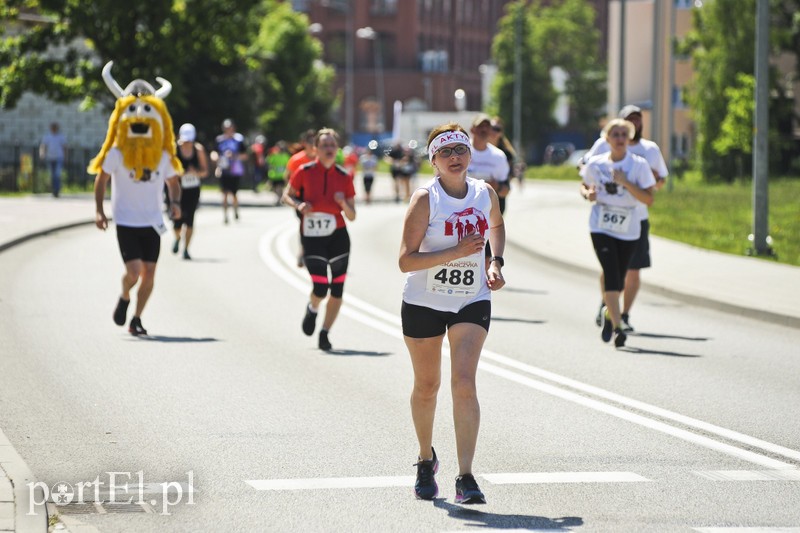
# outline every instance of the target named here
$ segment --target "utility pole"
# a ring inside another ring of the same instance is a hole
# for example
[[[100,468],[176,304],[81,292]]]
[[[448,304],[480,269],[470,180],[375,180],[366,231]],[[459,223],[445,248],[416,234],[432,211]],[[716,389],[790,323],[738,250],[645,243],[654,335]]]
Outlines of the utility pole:
[[[522,39],[522,30],[523,18],[525,14],[521,6],[517,13],[517,18],[515,26],[515,40],[516,44],[515,49],[514,67],[515,75],[514,83],[513,116],[513,144],[516,150],[522,150],[521,145],[521,132],[522,108],[521,103],[522,81],[522,63],[521,59]],[[523,160],[524,158],[524,150],[523,152]]]
[[[612,116],[615,116],[617,111],[625,105],[625,71],[626,19],[626,0],[620,0],[620,25],[619,48],[619,72],[618,101],[617,110],[612,110]]]
[[[753,228],[752,239],[753,247],[749,252],[757,255],[773,255],[773,251],[769,245],[771,240],[768,234],[768,117],[769,65],[768,61],[769,45],[769,0],[757,0],[756,9],[756,37],[755,70],[756,83],[755,94],[755,108],[753,146]]]

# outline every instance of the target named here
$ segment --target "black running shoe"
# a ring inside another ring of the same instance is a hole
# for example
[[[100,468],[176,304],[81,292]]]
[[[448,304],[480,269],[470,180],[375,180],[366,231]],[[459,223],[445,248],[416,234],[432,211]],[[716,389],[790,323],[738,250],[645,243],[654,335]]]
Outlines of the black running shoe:
[[[619,327],[614,329],[615,334],[614,341],[615,347],[624,347],[627,337],[626,333]]]
[[[134,316],[130,322],[129,331],[132,335],[137,336],[143,335],[146,336],[147,332],[143,327],[141,321],[139,317]]]
[[[456,478],[456,491],[455,502],[461,504],[485,504],[486,500],[477,483],[472,474],[465,474]]]
[[[183,257],[184,260],[190,260],[192,259],[189,253],[188,254],[188,250],[184,250]]]
[[[432,448],[433,458],[429,460],[424,460],[418,459],[418,462],[413,465],[417,467],[417,472],[416,481],[414,489],[415,495],[417,499],[428,500],[434,499],[438,494],[438,486],[435,480],[435,475],[438,471],[439,463],[434,449]]]
[[[180,241],[179,239],[175,239],[172,248],[172,252],[173,254],[177,254],[179,250],[180,245]]]
[[[332,346],[328,338],[328,331],[324,330],[321,330],[319,335],[318,346],[321,350],[328,351],[332,350]]]
[[[119,326],[123,326],[126,322],[126,315],[128,306],[130,302],[129,300],[125,300],[120,297],[118,301],[117,305],[114,311],[113,316],[114,323]]]
[[[306,313],[303,320],[302,325],[302,329],[305,335],[310,336],[314,333],[315,327],[316,318],[318,313],[312,312],[307,305]]]
[[[613,325],[612,323],[606,307],[604,306],[602,310],[601,317],[601,337],[604,342],[608,342],[611,340],[613,331]]]

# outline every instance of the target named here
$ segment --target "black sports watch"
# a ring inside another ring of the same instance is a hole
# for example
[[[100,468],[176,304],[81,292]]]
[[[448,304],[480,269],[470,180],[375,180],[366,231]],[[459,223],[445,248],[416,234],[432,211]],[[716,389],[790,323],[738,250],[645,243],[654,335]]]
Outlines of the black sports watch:
[[[490,258],[490,263],[495,261],[499,263],[502,268],[504,265],[504,258],[501,256],[494,256]]]

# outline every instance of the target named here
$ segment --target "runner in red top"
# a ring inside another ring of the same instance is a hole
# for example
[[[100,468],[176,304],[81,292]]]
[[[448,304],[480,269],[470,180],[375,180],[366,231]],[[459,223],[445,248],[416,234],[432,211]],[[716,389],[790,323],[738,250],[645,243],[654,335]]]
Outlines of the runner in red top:
[[[340,310],[349,257],[350,241],[344,217],[351,221],[355,220],[355,192],[352,178],[344,168],[334,164],[338,147],[338,135],[334,130],[325,128],[316,133],[315,142],[317,153],[315,161],[302,166],[292,176],[282,198],[284,202],[302,214],[301,231],[301,241],[304,252],[304,261],[312,280],[313,288],[302,325],[303,332],[309,336],[314,333],[318,308],[330,291],[326,306],[325,316],[318,343],[319,348],[328,351],[333,349],[327,335]],[[302,190],[302,199],[298,196]],[[328,272],[330,266],[330,279]]]

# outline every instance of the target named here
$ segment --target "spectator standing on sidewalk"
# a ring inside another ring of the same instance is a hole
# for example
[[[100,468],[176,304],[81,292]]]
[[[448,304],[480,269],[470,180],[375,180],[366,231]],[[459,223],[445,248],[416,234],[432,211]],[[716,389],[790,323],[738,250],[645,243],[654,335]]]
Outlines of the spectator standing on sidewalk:
[[[65,137],[60,131],[60,125],[56,122],[50,123],[49,132],[43,136],[39,149],[39,153],[40,159],[44,160],[50,173],[52,195],[57,198],[60,194],[61,186],[61,174],[66,155],[67,143]]]
[[[581,171],[581,196],[593,203],[589,223],[592,242],[603,273],[601,289],[604,305],[601,309],[601,337],[604,342],[610,342],[613,331],[615,347],[625,346],[626,335],[621,326],[621,317],[619,299],[624,286],[627,269],[641,233],[640,212],[637,208],[638,203],[652,205],[655,180],[646,161],[628,150],[628,142],[635,136],[635,127],[631,122],[618,118],[610,121],[603,130],[603,134],[610,147],[611,151],[591,157]]]
[[[640,202],[637,206],[638,215],[641,220],[641,236],[637,241],[625,279],[623,297],[623,306],[621,316],[623,330],[629,332],[634,329],[630,324],[629,316],[640,287],[640,270],[651,266],[649,239],[649,214],[647,205]],[[654,142],[642,137],[643,126],[641,109],[633,105],[626,105],[620,111],[618,116],[632,123],[635,129],[635,133],[627,148],[630,152],[645,159],[651,169],[656,182],[654,190],[658,190],[665,184],[668,171],[659,146]],[[592,156],[608,152],[610,147],[606,139],[601,136],[584,156],[582,161],[588,161]],[[600,326],[602,313],[599,309],[596,319],[596,324]],[[605,305],[601,302],[600,309]]]

